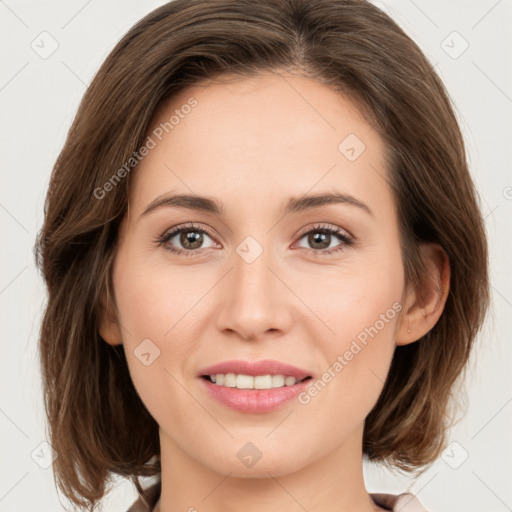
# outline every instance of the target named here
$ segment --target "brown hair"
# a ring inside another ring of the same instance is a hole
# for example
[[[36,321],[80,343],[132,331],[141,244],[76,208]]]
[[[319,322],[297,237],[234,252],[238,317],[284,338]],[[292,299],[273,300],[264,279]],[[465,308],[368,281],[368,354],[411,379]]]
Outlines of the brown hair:
[[[488,304],[487,248],[484,227],[467,164],[463,139],[446,90],[422,51],[386,14],[364,0],[175,0],[151,12],[128,31],[103,63],[84,96],[54,168],[45,205],[45,220],[36,245],[36,258],[48,287],[48,300],[39,337],[44,395],[52,445],[59,455],[53,466],[57,483],[68,498],[78,505],[92,507],[104,495],[106,482],[111,473],[129,477],[156,474],[160,471],[158,426],[141,401],[131,381],[122,345],[110,346],[98,334],[99,321],[113,295],[110,279],[118,228],[126,212],[131,168],[118,172],[133,156],[142,144],[158,106],[189,85],[224,73],[247,77],[263,71],[296,70],[350,96],[373,122],[387,146],[390,181],[398,209],[406,278],[417,283],[421,270],[417,247],[427,241],[443,247],[451,264],[451,286],[444,312],[434,328],[418,342],[396,348],[389,375],[382,394],[365,422],[363,449],[369,459],[409,471],[433,462],[442,449],[454,384],[464,368]]]

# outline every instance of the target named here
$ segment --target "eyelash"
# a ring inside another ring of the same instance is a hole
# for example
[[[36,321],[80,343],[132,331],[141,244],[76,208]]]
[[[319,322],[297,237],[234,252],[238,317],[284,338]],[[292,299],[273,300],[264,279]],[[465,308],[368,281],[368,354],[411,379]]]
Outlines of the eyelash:
[[[330,249],[323,249],[319,250],[313,249],[305,249],[309,252],[313,252],[315,255],[324,256],[328,256],[343,251],[345,247],[353,246],[354,241],[353,237],[343,230],[337,227],[332,227],[318,224],[313,227],[313,228],[303,233],[299,236],[299,240],[312,233],[318,233],[334,235],[342,241],[340,245]],[[177,249],[167,243],[178,234],[189,231],[207,234],[210,238],[214,239],[213,235],[209,230],[189,222],[189,224],[175,228],[165,233],[157,238],[156,242],[158,246],[163,246],[172,253],[188,256],[196,256],[199,250],[187,250]]]

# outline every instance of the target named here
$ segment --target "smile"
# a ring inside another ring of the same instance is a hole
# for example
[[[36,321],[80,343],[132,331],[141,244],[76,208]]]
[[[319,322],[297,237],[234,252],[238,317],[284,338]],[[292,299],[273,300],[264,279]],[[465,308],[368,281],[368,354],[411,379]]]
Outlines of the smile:
[[[302,368],[276,360],[255,360],[233,359],[235,360],[224,361],[202,369],[196,374],[208,398],[212,399],[221,405],[236,411],[246,413],[266,413],[282,407],[289,403],[313,381],[314,374],[310,369]]]
[[[293,376],[279,375],[259,375],[255,376],[242,374],[228,373],[224,374],[220,373],[213,375],[202,376],[218,386],[241,389],[251,389],[260,390],[280,388],[287,386],[292,386],[298,383],[311,378],[309,376],[300,380]]]

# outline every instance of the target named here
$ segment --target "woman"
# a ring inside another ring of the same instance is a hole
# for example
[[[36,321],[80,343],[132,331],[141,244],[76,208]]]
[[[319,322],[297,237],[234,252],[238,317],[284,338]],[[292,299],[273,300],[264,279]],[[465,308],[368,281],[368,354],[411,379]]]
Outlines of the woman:
[[[266,510],[302,508],[309,511],[425,510],[414,496],[368,495],[363,480],[362,457],[411,472],[424,470],[443,450],[452,388],[464,367],[488,304],[487,249],[482,219],[467,166],[462,138],[446,90],[421,51],[388,16],[364,0],[209,1],[177,0],[156,9],[132,28],[109,55],[87,91],[53,172],[37,251],[49,294],[40,337],[45,396],[52,444],[59,455],[54,465],[58,485],[73,503],[91,508],[104,496],[106,483],[113,473],[132,478],[142,496],[131,510]],[[136,477],[160,475],[159,483],[145,492]]]

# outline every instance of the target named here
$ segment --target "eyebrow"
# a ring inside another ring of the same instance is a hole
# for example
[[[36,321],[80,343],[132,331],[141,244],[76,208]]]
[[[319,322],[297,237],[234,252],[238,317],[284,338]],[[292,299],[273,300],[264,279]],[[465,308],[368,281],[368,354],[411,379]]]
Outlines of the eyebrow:
[[[221,204],[214,198],[206,197],[190,194],[179,194],[175,195],[166,195],[160,196],[155,199],[149,204],[141,215],[141,217],[146,215],[160,208],[167,207],[175,207],[198,211],[202,211],[220,216],[224,216],[224,210]],[[336,193],[323,193],[325,194],[308,195],[297,199],[292,197],[288,202],[284,210],[283,214],[296,213],[332,204],[347,204],[358,208],[373,216],[371,209],[364,203],[351,195]]]

